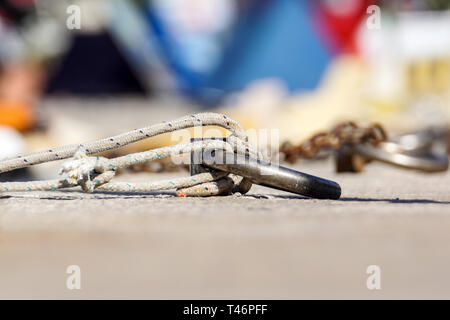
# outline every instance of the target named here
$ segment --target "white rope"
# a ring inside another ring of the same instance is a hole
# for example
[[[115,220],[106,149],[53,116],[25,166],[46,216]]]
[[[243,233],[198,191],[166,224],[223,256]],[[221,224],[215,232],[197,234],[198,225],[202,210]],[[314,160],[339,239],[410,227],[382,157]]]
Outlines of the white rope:
[[[80,186],[86,192],[92,192],[96,189],[100,190],[118,192],[151,192],[165,190],[176,189],[179,196],[206,196],[230,194],[234,192],[247,193],[252,184],[248,179],[238,176],[213,170],[209,172],[170,180],[151,182],[132,183],[111,181],[117,169],[126,167],[135,164],[193,152],[206,152],[219,149],[231,152],[247,153],[254,156],[260,156],[248,142],[247,134],[240,124],[224,115],[213,113],[201,113],[188,116],[169,122],[165,122],[140,129],[136,129],[116,136],[77,145],[70,145],[0,161],[0,173],[43,163],[70,158],[71,160],[63,164],[60,173],[66,177],[56,180],[17,182],[8,182],[0,183],[0,192],[51,190]],[[134,142],[162,134],[196,126],[209,126],[211,125],[219,126],[229,130],[233,133],[224,141],[220,140],[200,140],[189,143],[170,146],[110,159],[102,157],[88,157],[98,153],[118,148]]]

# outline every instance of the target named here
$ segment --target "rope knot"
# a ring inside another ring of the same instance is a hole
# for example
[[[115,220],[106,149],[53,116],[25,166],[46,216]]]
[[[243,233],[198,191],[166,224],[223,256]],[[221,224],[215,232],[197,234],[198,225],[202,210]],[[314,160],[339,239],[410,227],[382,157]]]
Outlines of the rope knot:
[[[88,156],[84,147],[81,144],[72,158],[63,164],[59,172],[60,175],[66,174],[71,180],[76,182],[76,184],[80,185],[85,192],[92,193],[94,189],[110,181],[115,175],[115,167],[111,164],[107,158],[96,156],[98,157],[90,157]]]

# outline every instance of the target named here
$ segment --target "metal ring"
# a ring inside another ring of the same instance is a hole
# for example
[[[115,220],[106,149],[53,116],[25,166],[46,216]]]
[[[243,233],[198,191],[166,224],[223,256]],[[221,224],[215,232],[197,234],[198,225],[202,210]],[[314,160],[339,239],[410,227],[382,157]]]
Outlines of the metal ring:
[[[360,144],[354,146],[355,151],[365,157],[396,165],[401,167],[421,170],[429,172],[433,172],[446,171],[448,168],[448,159],[447,155],[441,155],[433,154],[430,152],[424,153],[420,153],[420,155],[415,155],[399,152],[399,150],[403,150],[399,146],[392,142],[379,143],[376,147],[370,145]]]

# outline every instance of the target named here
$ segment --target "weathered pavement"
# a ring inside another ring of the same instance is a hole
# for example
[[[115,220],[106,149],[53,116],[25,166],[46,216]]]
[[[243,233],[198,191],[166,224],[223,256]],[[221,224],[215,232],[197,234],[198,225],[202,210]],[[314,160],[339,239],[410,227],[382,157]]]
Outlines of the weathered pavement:
[[[296,167],[302,171],[339,181],[343,190],[342,199],[338,201],[312,200],[254,185],[249,195],[241,197],[191,198],[177,198],[170,195],[120,195],[103,193],[85,194],[78,191],[22,193],[1,193],[0,198],[0,298],[271,298],[450,298],[450,173],[428,175],[394,168],[381,164],[372,164],[360,175],[335,175],[331,162],[319,163],[303,163]],[[366,267],[378,264],[381,268],[381,290],[366,289]],[[82,290],[67,290],[67,265],[80,265]],[[133,179],[162,178],[155,175],[149,177],[141,174]]]

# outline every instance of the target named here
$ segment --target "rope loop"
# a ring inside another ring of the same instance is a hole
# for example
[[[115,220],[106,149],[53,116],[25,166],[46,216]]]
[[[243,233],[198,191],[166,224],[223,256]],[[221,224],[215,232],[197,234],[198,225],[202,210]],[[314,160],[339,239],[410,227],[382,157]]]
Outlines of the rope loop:
[[[63,178],[55,180],[20,182],[8,182],[0,183],[0,192],[47,190],[54,190],[71,187],[80,186],[84,192],[90,193],[99,190],[117,192],[150,192],[175,189],[178,196],[203,196],[226,195],[238,192],[243,194],[249,191],[252,184],[248,179],[232,174],[215,170],[187,177],[153,182],[138,182],[132,183],[112,181],[116,174],[117,169],[127,167],[131,165],[193,152],[203,152],[221,149],[228,152],[243,153],[253,156],[261,157],[254,147],[249,144],[247,133],[238,122],[224,115],[215,113],[199,113],[168,122],[164,122],[147,127],[130,131],[116,136],[77,145],[71,145],[35,153],[29,155],[0,161],[0,173],[42,163],[71,158],[61,166],[60,174]],[[128,144],[165,133],[197,126],[209,126],[211,125],[220,126],[232,132],[225,140],[199,140],[184,144],[179,144],[127,155],[110,159],[98,156],[91,156],[105,151],[119,148]]]

